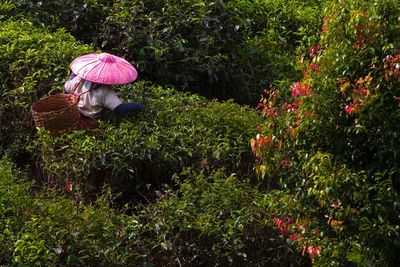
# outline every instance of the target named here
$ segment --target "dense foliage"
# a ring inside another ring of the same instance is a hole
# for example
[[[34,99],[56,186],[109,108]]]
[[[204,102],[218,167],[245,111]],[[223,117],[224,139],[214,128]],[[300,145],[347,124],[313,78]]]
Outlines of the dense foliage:
[[[66,0],[53,1],[3,0],[0,4],[0,46],[1,50],[0,92],[0,265],[151,266],[398,266],[400,246],[400,168],[399,164],[400,86],[400,3],[396,0],[285,1],[255,0],[204,1]],[[117,93],[124,101],[141,101],[145,107],[144,113],[121,117],[108,113],[101,118],[97,129],[74,131],[55,136],[34,127],[29,107],[42,96],[59,92],[69,72],[68,65],[77,55],[93,52],[99,48],[127,58],[139,68],[139,79],[149,79],[118,88]],[[232,98],[243,103],[253,103],[262,91],[258,112],[230,101],[220,102],[178,90],[189,89],[204,95],[224,99]]]
[[[192,173],[186,173],[189,179],[181,184],[181,189],[176,192],[164,192],[163,197],[156,203],[141,208],[137,215],[128,215],[115,211],[111,205],[113,199],[108,190],[91,205],[85,205],[64,197],[57,196],[54,192],[45,193],[32,191],[32,185],[22,173],[18,172],[10,161],[4,158],[0,162],[0,240],[0,264],[6,266],[13,265],[20,266],[43,265],[74,266],[135,266],[144,265],[173,266],[180,264],[185,266],[202,265],[227,265],[231,264],[281,266],[282,262],[289,266],[309,266],[307,260],[297,253],[293,253],[278,236],[272,227],[272,221],[268,213],[262,212],[256,204],[260,196],[257,191],[240,182],[233,176],[229,177],[217,172],[210,176]]]
[[[302,74],[295,69],[296,49],[303,50],[315,37],[321,23],[319,12],[324,1],[274,0],[249,2],[240,0],[186,1],[169,0],[151,1],[116,0],[112,1],[94,0],[76,0],[42,1],[20,0],[15,2],[3,1],[3,13],[5,17],[16,16],[28,17],[37,23],[55,27],[64,27],[79,40],[93,44],[96,48],[116,53],[135,63],[141,73],[141,77],[163,85],[172,84],[178,89],[187,89],[200,94],[221,99],[233,98],[243,103],[256,103],[260,87],[267,83],[279,83],[284,79],[296,79]]]
[[[34,132],[30,111],[31,104],[50,92],[62,92],[62,86],[69,74],[69,64],[76,56],[93,51],[87,46],[77,44],[73,37],[62,29],[52,32],[40,26],[35,26],[32,22],[24,20],[0,22],[0,47],[2,51],[0,59],[2,63],[0,71],[0,136],[0,155],[3,149],[9,148],[9,153],[16,154],[21,154]]]
[[[142,102],[146,106],[145,113],[118,119],[110,115],[102,120],[98,129],[91,131],[78,131],[54,137],[45,133],[39,134],[31,148],[44,174],[45,180],[50,179],[63,183],[67,177],[75,184],[81,181],[88,186],[105,179],[126,190],[137,190],[144,192],[149,185],[160,185],[164,182],[170,182],[172,175],[189,166],[197,170],[208,172],[223,167],[227,173],[237,172],[244,176],[251,176],[254,159],[247,141],[256,133],[256,127],[260,121],[255,111],[230,102],[221,103],[214,101],[208,101],[201,97],[142,82],[132,85],[121,89],[119,93],[123,99]]]
[[[368,2],[354,1],[341,1],[333,3],[327,8],[320,41],[311,47],[309,55],[305,55],[300,63],[304,71],[304,79],[293,84],[285,93],[274,88],[267,88],[259,106],[265,117],[264,126],[257,137],[252,140],[253,151],[260,159],[257,171],[268,187],[291,189],[289,193],[295,198],[294,205],[280,210],[293,220],[306,221],[309,231],[299,243],[311,240],[323,247],[317,251],[322,256],[315,259],[317,264],[342,265],[354,264],[364,266],[394,266],[400,264],[396,253],[400,250],[399,235],[399,181],[400,177],[399,154],[400,150],[399,135],[400,116],[399,85],[399,31],[398,22],[400,7],[398,1],[377,1]]]

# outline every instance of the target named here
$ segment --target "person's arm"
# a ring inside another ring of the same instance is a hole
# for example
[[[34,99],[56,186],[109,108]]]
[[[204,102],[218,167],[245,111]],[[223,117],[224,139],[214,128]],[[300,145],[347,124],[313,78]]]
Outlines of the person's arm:
[[[144,111],[144,107],[143,104],[136,102],[132,102],[128,103],[122,103],[119,105],[113,110],[115,114],[124,115],[133,112],[142,112]]]
[[[144,111],[144,107],[143,104],[137,102],[123,103],[112,89],[104,89],[107,90],[105,96],[104,107],[105,107],[111,110],[116,114],[123,115],[133,112],[140,112]]]
[[[75,88],[76,88],[78,82],[80,82],[80,79],[76,81],[73,79],[77,76],[73,73],[71,73],[67,81],[65,82],[64,87],[64,92],[67,93],[72,93],[74,89]]]

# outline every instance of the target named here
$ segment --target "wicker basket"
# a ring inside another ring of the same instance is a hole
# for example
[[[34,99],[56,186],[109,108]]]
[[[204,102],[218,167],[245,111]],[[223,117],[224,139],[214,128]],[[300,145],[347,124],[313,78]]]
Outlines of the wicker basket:
[[[54,95],[48,96],[41,99],[37,102],[32,105],[31,110],[36,126],[36,127],[43,128],[48,131],[52,133],[59,133],[64,131],[78,128],[79,124],[78,99],[77,95],[72,94],[68,94],[60,93]]]

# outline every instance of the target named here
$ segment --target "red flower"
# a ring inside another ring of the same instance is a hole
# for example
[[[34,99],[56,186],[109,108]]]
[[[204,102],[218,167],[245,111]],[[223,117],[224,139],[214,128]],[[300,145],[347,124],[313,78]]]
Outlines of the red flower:
[[[71,192],[72,190],[72,184],[68,176],[66,180],[65,188],[67,192]]]
[[[320,48],[319,45],[313,45],[315,46],[311,46],[309,49],[310,56],[313,57],[315,55],[319,55],[321,51],[320,52]]]
[[[352,105],[346,105],[345,110],[345,112],[351,115],[354,113],[355,107]]]
[[[314,260],[314,258],[320,255],[321,247],[322,246],[315,247],[317,246],[308,246],[306,249],[307,253],[309,254],[311,259]]]
[[[312,63],[311,62],[310,67],[313,71],[317,71],[318,72],[319,71],[319,67],[318,64],[314,63]]]
[[[269,109],[268,111],[266,110],[265,109],[264,114],[267,114],[267,116],[272,117],[278,117],[279,115],[274,108]]]
[[[289,235],[289,239],[290,239],[294,241],[298,241],[299,239],[299,235],[295,234],[291,234],[293,235]]]
[[[294,96],[309,95],[311,92],[311,87],[309,85],[305,84],[305,85],[300,82],[295,82],[291,87],[290,85],[290,89],[292,92],[292,96]]]
[[[330,18],[325,17],[321,20],[323,20],[323,26],[321,28],[322,31],[326,31],[328,28],[326,24],[328,23],[329,19]]]
[[[287,223],[282,220],[283,219],[276,218],[274,221],[275,225],[283,236],[286,236],[288,233],[288,227]]]
[[[290,165],[290,160],[288,159],[283,159],[283,165],[286,167]]]
[[[277,218],[275,218],[274,222],[276,227],[277,226],[279,229],[280,225],[282,225],[283,221],[281,219]]]

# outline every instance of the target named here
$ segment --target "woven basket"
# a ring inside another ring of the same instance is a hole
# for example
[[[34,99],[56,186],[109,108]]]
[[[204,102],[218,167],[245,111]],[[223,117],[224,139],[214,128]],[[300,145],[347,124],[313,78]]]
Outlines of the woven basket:
[[[79,124],[78,99],[77,95],[60,93],[42,98],[31,106],[31,110],[35,123],[36,127],[43,128],[48,131],[52,133],[59,133],[64,131],[78,128]]]

